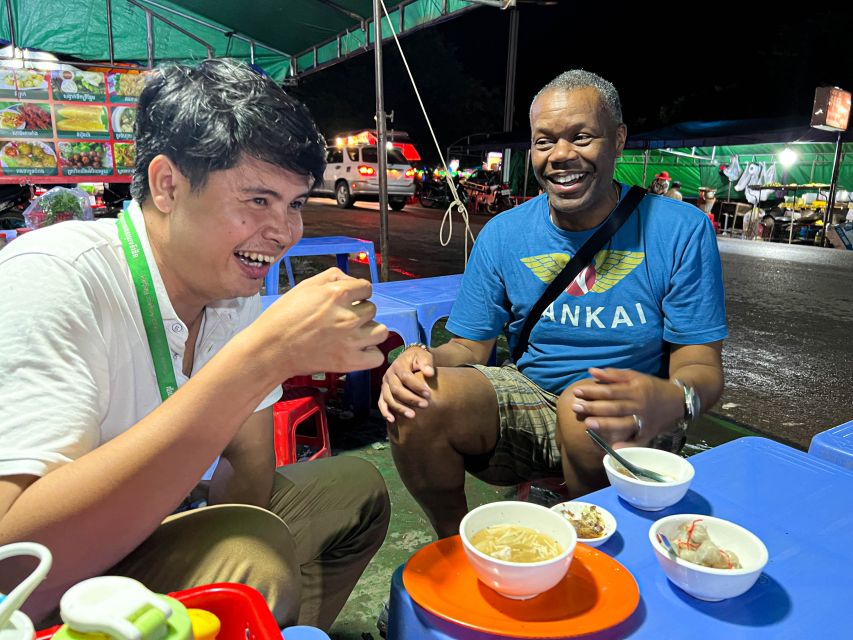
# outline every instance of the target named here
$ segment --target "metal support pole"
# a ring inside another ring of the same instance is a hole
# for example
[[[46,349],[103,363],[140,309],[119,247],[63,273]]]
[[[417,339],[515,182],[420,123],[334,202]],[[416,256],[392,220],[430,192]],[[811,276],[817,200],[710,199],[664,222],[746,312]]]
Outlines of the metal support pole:
[[[214,52],[213,46],[194,34],[161,15],[155,13],[137,0],[127,0],[128,3],[142,9],[146,14],[146,21],[149,43],[149,67],[153,67],[154,40],[152,24],[155,17],[168,26],[205,47],[209,58],[214,58]]]
[[[650,150],[646,149],[644,153],[643,167],[642,178],[642,185],[645,189],[647,186],[646,182],[647,180],[647,171],[650,154]]]
[[[6,9],[9,26],[10,40],[13,56],[17,46],[16,43],[16,38],[14,26],[13,13],[11,4],[11,0],[5,0]]]
[[[152,19],[152,12],[145,10],[146,20],[146,35],[148,64],[148,68],[152,69],[154,65],[154,37]]]
[[[840,130],[837,135],[836,146],[830,184],[830,191],[824,216],[823,236],[821,246],[827,246],[828,242],[827,231],[832,219],[832,210],[835,199],[839,174],[840,170],[842,145],[841,141],[842,133]]]
[[[373,0],[374,52],[376,92],[376,117],[378,173],[380,226],[381,281],[386,282],[390,279],[390,261],[387,194],[388,190],[387,173],[386,122],[384,99],[382,51],[381,6],[381,0]]]
[[[114,45],[112,23],[111,0],[106,0],[106,17],[107,25],[108,47],[110,64],[114,64],[115,59],[114,56]]]
[[[529,148],[526,153],[525,162],[524,182],[523,189],[523,198],[527,198],[527,191],[529,172],[531,151]]]
[[[255,42],[252,40],[250,40],[249,43],[250,63],[253,64],[255,63]]]
[[[514,6],[510,11],[510,20],[508,42],[506,74],[503,131],[508,132],[513,128],[515,88],[519,23],[519,11]],[[511,152],[510,148],[505,148],[503,155],[503,179],[508,182],[509,178]]]

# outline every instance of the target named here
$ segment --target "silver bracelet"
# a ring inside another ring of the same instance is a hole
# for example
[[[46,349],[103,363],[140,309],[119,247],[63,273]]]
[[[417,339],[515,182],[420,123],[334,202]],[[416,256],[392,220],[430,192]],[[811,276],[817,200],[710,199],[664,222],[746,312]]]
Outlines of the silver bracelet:
[[[411,348],[416,347],[429,351],[429,347],[425,344],[420,342],[414,342],[406,344],[403,350],[405,351]]]

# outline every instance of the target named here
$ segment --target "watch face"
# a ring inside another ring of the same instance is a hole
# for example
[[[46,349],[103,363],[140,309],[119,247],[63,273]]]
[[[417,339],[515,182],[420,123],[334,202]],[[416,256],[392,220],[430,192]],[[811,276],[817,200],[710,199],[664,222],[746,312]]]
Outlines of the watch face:
[[[695,420],[699,417],[700,409],[700,399],[692,387],[688,385],[684,385],[685,399],[685,409],[690,415],[687,417],[691,420]]]

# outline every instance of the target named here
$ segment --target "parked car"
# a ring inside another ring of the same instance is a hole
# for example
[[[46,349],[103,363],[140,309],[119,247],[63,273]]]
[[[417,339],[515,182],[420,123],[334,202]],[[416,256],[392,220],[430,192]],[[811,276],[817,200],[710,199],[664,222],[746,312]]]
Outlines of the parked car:
[[[379,189],[377,147],[369,145],[348,147],[327,147],[327,163],[323,183],[314,188],[312,194],[333,196],[340,208],[350,208],[357,200],[378,201]],[[399,211],[403,209],[409,197],[414,195],[415,191],[414,179],[415,171],[399,150],[395,148],[387,150],[388,203],[392,210]]]

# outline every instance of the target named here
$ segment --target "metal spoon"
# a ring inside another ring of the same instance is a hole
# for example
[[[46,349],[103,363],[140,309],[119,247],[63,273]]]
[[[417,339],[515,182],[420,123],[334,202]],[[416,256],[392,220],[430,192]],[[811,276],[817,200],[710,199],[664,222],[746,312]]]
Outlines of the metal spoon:
[[[628,461],[609,446],[610,445],[591,429],[586,429],[586,432],[596,444],[609,454],[632,474],[636,479],[645,480],[649,480],[657,482],[671,482],[672,479],[650,470],[638,466]]]
[[[662,533],[658,532],[656,535],[657,539],[661,544],[669,553],[673,558],[679,557],[674,548],[668,538]]]

